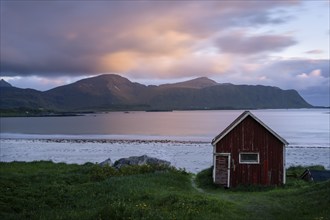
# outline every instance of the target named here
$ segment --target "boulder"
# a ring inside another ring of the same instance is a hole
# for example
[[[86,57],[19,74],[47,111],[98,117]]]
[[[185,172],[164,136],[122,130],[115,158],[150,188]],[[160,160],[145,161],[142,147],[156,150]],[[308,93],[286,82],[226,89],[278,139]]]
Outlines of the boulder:
[[[115,162],[113,166],[118,169],[119,169],[124,166],[133,165],[160,165],[169,166],[170,164],[170,162],[163,160],[147,156],[148,155],[144,155],[140,156],[134,156],[127,158],[122,158],[116,161]]]
[[[113,164],[110,158],[109,158],[104,161],[100,163],[98,164],[103,167],[106,166],[113,166]]]

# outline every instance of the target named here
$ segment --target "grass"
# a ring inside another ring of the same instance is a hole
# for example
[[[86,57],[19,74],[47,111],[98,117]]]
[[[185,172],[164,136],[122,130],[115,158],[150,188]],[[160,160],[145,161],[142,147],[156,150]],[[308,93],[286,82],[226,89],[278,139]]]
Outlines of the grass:
[[[203,189],[204,193],[197,191],[191,184],[192,175],[183,171],[168,167],[128,167],[120,171],[107,167],[102,168],[90,163],[79,165],[41,161],[28,163],[22,162],[0,163],[0,219],[316,219],[329,219],[330,214],[328,210],[330,203],[329,197],[330,191],[330,182],[317,183],[307,183],[293,184],[283,187],[265,189],[235,190],[225,190],[217,187],[212,184],[210,169],[206,170],[196,175],[196,184]]]
[[[324,170],[324,167],[320,166],[315,166],[311,167],[291,167],[287,170],[288,176],[286,186],[276,187],[244,186],[233,189],[222,189],[212,183],[212,168],[206,169],[199,173],[196,177],[197,186],[201,188],[207,193],[220,198],[224,201],[228,201],[232,202],[242,209],[249,213],[248,219],[310,219],[321,220],[330,219],[330,181],[317,183],[307,182],[297,178],[307,169],[313,169]]]

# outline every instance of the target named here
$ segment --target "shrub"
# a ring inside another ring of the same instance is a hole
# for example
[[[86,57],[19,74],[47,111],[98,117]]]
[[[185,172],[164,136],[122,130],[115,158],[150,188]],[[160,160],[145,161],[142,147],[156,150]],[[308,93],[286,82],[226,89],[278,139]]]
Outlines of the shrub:
[[[203,170],[197,174],[196,179],[196,183],[198,187],[206,189],[211,189],[220,188],[215,184],[213,182],[213,176],[212,178],[213,170],[213,166],[210,166],[212,167]]]
[[[324,166],[319,165],[316,165],[312,166],[293,166],[289,167],[286,171],[287,177],[287,181],[285,185],[285,187],[301,188],[302,187],[307,186],[311,184],[310,182],[307,182],[301,179],[300,177],[304,172],[306,169],[313,170],[325,170]]]
[[[93,165],[90,171],[90,179],[93,181],[102,181],[110,177],[119,176],[124,176],[142,174],[148,173],[163,172],[167,172],[169,171],[174,172],[178,172],[186,174],[187,173],[183,170],[178,170],[175,168],[170,166],[162,165],[151,165],[145,164],[147,165],[130,165],[124,166],[119,169],[109,166],[104,166],[102,167],[98,165]]]
[[[94,165],[91,169],[90,174],[90,179],[93,181],[101,181],[113,176],[118,176],[119,174],[118,170],[115,169],[115,168],[108,166],[106,166],[102,167],[98,165]]]
[[[290,177],[300,177],[306,169],[315,170],[325,170],[324,166],[319,165],[315,165],[313,166],[292,166],[287,169],[287,176]]]

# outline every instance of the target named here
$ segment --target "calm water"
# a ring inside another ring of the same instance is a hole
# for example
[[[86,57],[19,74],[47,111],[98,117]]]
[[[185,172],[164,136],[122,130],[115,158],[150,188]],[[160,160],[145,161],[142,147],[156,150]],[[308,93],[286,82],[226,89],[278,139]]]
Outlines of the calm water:
[[[20,118],[0,118],[0,131],[1,138],[5,138],[9,136],[20,136],[25,137],[37,135],[48,136],[56,135],[111,138],[114,134],[123,137],[165,137],[171,139],[183,138],[187,140],[192,139],[206,141],[210,141],[236,118],[243,112],[241,111],[185,111],[163,112],[133,112],[127,113],[119,112],[115,112],[100,114],[92,114],[83,116],[71,117],[42,117]],[[304,109],[300,110],[257,110],[252,112],[272,129],[288,141],[291,146],[314,147],[330,147],[330,115],[328,109]]]

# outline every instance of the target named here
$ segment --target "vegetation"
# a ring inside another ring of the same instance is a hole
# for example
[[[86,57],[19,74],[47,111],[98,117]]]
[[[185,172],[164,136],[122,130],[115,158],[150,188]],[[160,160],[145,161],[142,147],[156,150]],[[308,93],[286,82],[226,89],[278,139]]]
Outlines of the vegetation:
[[[21,108],[5,109],[0,109],[0,117],[46,117],[65,116],[78,116],[79,114],[88,113],[92,113],[90,112],[59,112],[47,109],[39,108],[38,109],[19,107]]]
[[[250,213],[247,219],[317,219],[321,220],[330,219],[330,211],[328,207],[330,207],[330,181],[329,181],[319,183],[307,182],[298,177],[307,169],[324,170],[324,166],[317,166],[305,167],[300,166],[296,167],[290,167],[287,171],[287,183],[283,186],[278,187],[242,186],[232,189],[222,189],[212,183],[212,167],[208,169],[204,170],[197,174],[196,179],[197,186],[203,189],[206,194],[217,196],[223,200],[230,201]]]
[[[172,167],[156,166],[133,166],[118,170],[111,167],[103,167],[90,163],[82,165],[58,163],[44,161],[40,162],[22,162],[0,163],[0,219],[7,219],[295,219],[330,219],[329,204],[330,182],[316,183],[305,183],[274,188],[270,188],[266,190],[253,189],[248,192],[244,190],[226,190],[217,187],[212,184],[210,169],[203,171],[196,176],[197,185],[204,190],[196,190],[191,183],[192,175]]]
[[[325,168],[324,167],[319,165],[314,165],[316,166],[311,166],[307,167],[299,166],[291,167],[288,169],[287,170],[287,176],[292,177],[299,177],[306,169],[315,170],[325,170]]]

